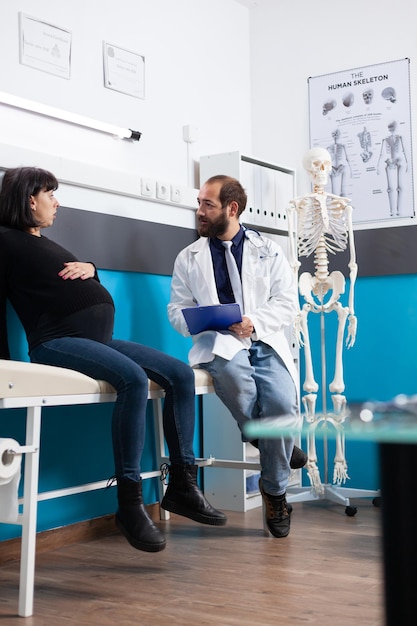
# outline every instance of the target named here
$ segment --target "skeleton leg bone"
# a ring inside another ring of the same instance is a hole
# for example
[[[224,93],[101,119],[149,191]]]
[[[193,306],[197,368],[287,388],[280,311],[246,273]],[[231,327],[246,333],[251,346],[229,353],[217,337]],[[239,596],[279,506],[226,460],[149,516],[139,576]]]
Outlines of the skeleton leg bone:
[[[308,422],[315,422],[315,410],[317,395],[312,393],[308,393],[302,399],[304,407],[305,413],[305,417]]]
[[[322,495],[324,491],[324,488],[321,481],[320,474],[317,464],[317,458],[315,436],[315,430],[320,420],[316,418],[315,411],[316,402],[317,398],[316,394],[310,393],[304,396],[302,400],[304,407],[306,420],[311,423],[311,427],[309,429],[307,441],[307,447],[308,461],[306,467],[308,477],[315,493]]]
[[[333,380],[330,384],[329,387],[330,392],[335,393],[340,393],[344,391],[345,387],[343,376],[343,357],[342,353],[343,347],[343,340],[347,317],[348,317],[349,311],[348,307],[344,307],[338,302],[332,307],[336,310],[338,317],[338,327],[336,347],[335,366],[335,372]]]
[[[389,198],[390,216],[398,215],[399,210],[398,203],[398,180],[399,174],[398,169],[398,165],[396,161],[387,160],[386,163],[387,190],[388,198]]]
[[[327,422],[332,424],[336,431],[336,449],[334,461],[333,483],[339,485],[346,482],[349,478],[347,470],[347,464],[345,456],[345,440],[343,426],[337,421],[332,418],[328,417]]]
[[[346,482],[349,478],[347,470],[347,463],[345,455],[345,441],[343,429],[343,424],[342,424],[346,417],[346,397],[339,394],[334,394],[332,397],[334,412],[334,419],[329,419],[337,431],[336,442],[336,451],[334,461],[333,483],[339,485]]]
[[[312,360],[311,347],[308,328],[308,314],[311,309],[311,305],[307,302],[303,307],[300,316],[300,325],[303,339],[305,360],[306,376],[303,386],[303,390],[307,392],[317,392],[319,386],[317,382],[315,381],[314,376]]]
[[[308,445],[307,449],[308,453],[308,461],[306,465],[307,474],[309,478],[312,488],[316,494],[323,495],[324,489],[320,476],[319,469],[317,465],[317,458],[316,447],[315,432],[320,419],[310,425],[308,436]]]
[[[346,396],[339,394],[334,394],[331,399],[332,399],[334,413],[335,417],[334,418],[337,422],[342,423],[346,417]]]

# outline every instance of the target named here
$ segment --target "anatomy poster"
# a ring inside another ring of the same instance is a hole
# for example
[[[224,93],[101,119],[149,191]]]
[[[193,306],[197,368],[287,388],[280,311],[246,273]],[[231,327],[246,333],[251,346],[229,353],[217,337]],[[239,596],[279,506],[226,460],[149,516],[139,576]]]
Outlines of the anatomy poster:
[[[353,222],[376,222],[414,217],[413,173],[410,102],[409,58],[395,61],[309,78],[310,145],[326,148],[332,157],[332,167],[326,192],[349,198],[353,207]]]

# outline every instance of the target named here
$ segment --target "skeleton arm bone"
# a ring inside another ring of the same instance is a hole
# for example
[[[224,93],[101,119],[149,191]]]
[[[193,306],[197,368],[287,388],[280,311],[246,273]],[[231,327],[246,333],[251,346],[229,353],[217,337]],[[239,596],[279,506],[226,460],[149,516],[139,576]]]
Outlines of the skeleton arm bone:
[[[349,313],[348,322],[348,332],[346,342],[347,349],[351,347],[355,344],[357,325],[357,319],[355,315],[354,302],[354,293],[358,267],[356,261],[356,255],[353,230],[352,208],[349,204],[346,208],[346,212],[348,224],[349,245],[350,251],[350,260],[348,265],[350,272],[349,301],[348,302]]]
[[[287,210],[289,242],[289,262],[294,274],[294,280],[298,283],[298,278],[299,268],[301,265],[297,255],[297,214],[295,201],[291,201]],[[301,312],[299,312],[296,317],[293,324],[293,330],[298,347],[304,346],[302,331],[302,327]]]
[[[302,320],[301,311],[295,318],[293,326],[294,334],[298,347],[302,347],[304,346],[304,342],[302,332]]]
[[[348,320],[348,331],[346,341],[346,346],[348,349],[352,347],[354,345],[356,337],[357,327],[357,320],[356,316],[352,315],[349,315]]]
[[[382,141],[381,145],[381,149],[377,164],[376,171],[376,172],[379,176],[380,170],[380,163],[382,156],[384,152],[384,148],[386,143],[386,139],[384,138]]]
[[[409,171],[408,170],[408,164],[404,147],[402,138],[400,135],[399,139],[401,144],[401,148],[405,163],[405,172]]]
[[[350,174],[352,177],[352,170],[351,166],[347,153],[345,146],[343,146],[344,155],[347,163],[349,167]]]
[[[297,222],[296,201],[291,201],[288,209],[287,210],[288,222],[289,244],[289,261],[294,273],[294,277],[297,282],[299,268],[301,264],[298,259],[297,250]]]
[[[356,261],[356,253],[354,239],[352,216],[352,206],[348,205],[346,208],[347,222],[349,240],[350,260],[348,265],[350,272],[349,310],[349,315],[354,315],[354,291],[357,274],[358,267]]]

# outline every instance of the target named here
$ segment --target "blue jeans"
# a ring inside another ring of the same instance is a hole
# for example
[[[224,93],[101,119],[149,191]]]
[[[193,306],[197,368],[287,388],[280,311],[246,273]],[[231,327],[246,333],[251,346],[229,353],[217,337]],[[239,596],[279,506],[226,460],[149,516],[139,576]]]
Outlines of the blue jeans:
[[[292,378],[279,355],[268,345],[260,341],[255,341],[249,350],[241,350],[229,361],[217,356],[211,362],[199,364],[201,368],[206,369],[212,376],[216,393],[229,410],[241,429],[248,420],[269,417],[275,417],[286,414],[294,415],[294,424],[298,413],[296,388]],[[259,444],[262,481],[266,492],[272,495],[280,495],[286,492],[290,471],[289,463],[294,445],[294,437],[274,439],[260,439]]]
[[[73,337],[64,337],[46,342],[31,350],[30,357],[32,362],[62,367],[78,371],[92,378],[104,380],[109,383],[116,389],[117,395],[112,418],[112,437],[116,478],[127,478],[137,481],[140,477],[140,462],[145,440],[146,412],[148,389],[148,378],[162,386],[166,393],[163,410],[163,425],[171,464],[195,464],[193,442],[195,419],[195,381],[193,371],[188,365],[153,348],[129,341],[113,340],[106,344],[88,339]]]

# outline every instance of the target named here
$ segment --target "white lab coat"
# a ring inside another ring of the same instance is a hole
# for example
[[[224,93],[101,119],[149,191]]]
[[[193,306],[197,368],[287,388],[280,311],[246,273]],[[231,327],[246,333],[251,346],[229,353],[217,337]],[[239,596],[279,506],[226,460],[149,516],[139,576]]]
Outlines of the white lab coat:
[[[245,230],[245,234],[241,276],[244,307],[244,314],[250,318],[255,329],[252,339],[261,340],[272,347],[283,360],[296,385],[298,385],[298,376],[284,329],[292,324],[298,311],[298,299],[297,288],[291,268],[280,246],[270,239],[251,230]],[[179,332],[185,336],[189,334],[181,309],[198,305],[208,305],[219,304],[208,238],[202,237],[180,252],[176,259],[172,277],[170,302],[168,306],[168,316],[171,324]],[[189,354],[189,361],[191,366],[210,361],[217,355],[229,360],[240,350],[250,346],[250,339],[241,339],[233,333],[227,332],[206,331],[193,337],[193,345]]]

